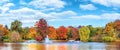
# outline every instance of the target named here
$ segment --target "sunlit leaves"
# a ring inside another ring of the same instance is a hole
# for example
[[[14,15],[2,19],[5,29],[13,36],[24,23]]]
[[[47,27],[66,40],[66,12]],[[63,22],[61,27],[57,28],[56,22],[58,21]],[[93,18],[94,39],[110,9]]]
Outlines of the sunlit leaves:
[[[89,38],[90,31],[88,27],[84,26],[82,26],[79,30],[80,40],[84,42],[87,42]]]
[[[54,39],[54,41],[57,37],[56,29],[52,26],[49,26],[48,29],[48,35],[50,39]]]

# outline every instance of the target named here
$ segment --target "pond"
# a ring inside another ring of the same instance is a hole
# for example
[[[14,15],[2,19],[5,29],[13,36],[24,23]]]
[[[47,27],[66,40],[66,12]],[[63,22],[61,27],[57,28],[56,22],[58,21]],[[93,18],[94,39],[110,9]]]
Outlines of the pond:
[[[85,43],[81,42],[79,43],[53,43],[49,44],[41,43],[0,43],[0,50],[119,50],[120,48],[120,43],[119,42],[115,43],[105,43],[91,42],[87,42]]]

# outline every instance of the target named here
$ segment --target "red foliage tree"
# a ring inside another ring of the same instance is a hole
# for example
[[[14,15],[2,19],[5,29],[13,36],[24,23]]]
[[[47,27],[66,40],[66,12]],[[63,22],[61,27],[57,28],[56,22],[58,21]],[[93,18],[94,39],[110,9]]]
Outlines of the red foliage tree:
[[[60,26],[57,30],[57,38],[60,40],[66,40],[68,36],[67,37],[68,29],[63,26]]]
[[[36,22],[37,31],[38,31],[43,38],[47,36],[46,35],[48,32],[48,27],[47,23],[45,19],[41,18],[40,20]]]
[[[40,34],[38,37],[37,35],[35,39],[38,41],[41,41],[42,40],[42,36]]]
[[[120,20],[116,20],[114,23],[114,28],[119,31],[120,29]]]

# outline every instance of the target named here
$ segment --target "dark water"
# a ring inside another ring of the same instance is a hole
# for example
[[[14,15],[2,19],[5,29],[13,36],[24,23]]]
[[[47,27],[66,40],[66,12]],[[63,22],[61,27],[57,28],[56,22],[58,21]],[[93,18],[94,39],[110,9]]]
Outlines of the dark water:
[[[50,44],[36,43],[0,43],[0,50],[120,50],[120,42],[114,43],[103,43],[92,42],[88,43],[54,43]]]

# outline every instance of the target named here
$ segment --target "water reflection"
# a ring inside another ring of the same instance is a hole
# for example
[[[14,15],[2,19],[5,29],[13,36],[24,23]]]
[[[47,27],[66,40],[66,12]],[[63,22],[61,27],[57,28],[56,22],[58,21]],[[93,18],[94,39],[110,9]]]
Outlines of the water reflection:
[[[120,43],[97,43],[93,42],[91,43],[77,43],[79,44],[73,43],[74,44],[70,43],[57,43],[49,44],[35,43],[31,44],[29,43],[25,44],[21,43],[0,43],[0,50],[119,50],[120,48]]]

